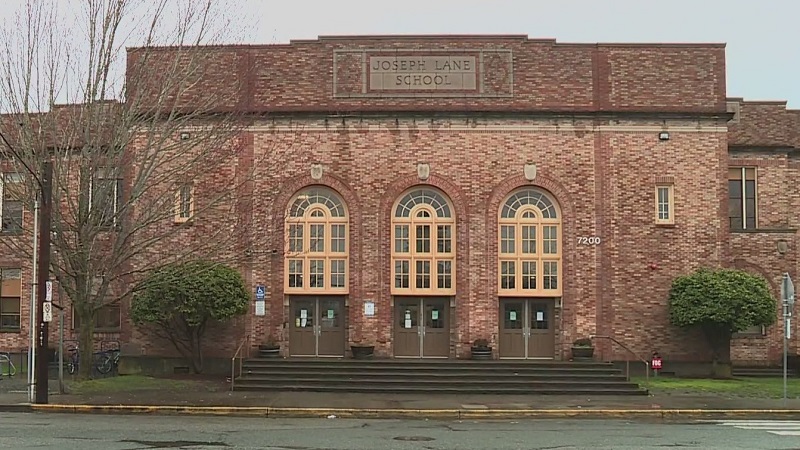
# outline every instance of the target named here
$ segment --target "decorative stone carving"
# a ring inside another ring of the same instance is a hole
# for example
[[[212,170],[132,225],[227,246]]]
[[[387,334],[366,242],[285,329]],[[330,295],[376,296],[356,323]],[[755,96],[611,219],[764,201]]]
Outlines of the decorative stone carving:
[[[531,181],[531,182],[535,180],[537,173],[537,168],[535,164],[525,164],[524,167],[524,175],[526,179],[526,180]]]
[[[419,179],[424,181],[428,179],[430,175],[430,165],[426,163],[421,163],[417,165],[417,171]]]
[[[323,174],[323,166],[320,164],[313,164],[311,167],[311,175],[312,179],[316,180],[320,180],[322,178]]]

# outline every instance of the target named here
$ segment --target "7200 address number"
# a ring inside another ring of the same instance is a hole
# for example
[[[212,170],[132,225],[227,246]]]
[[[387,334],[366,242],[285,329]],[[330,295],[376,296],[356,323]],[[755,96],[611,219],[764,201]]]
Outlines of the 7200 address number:
[[[582,236],[577,238],[577,244],[580,245],[599,245],[601,242],[601,238],[598,236]]]

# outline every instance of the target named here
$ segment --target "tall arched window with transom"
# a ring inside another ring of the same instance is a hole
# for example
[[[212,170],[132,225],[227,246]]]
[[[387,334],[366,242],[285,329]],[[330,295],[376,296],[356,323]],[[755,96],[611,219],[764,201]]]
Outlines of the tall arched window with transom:
[[[554,311],[557,299],[562,293],[563,278],[562,259],[562,225],[560,211],[556,202],[545,191],[531,187],[525,187],[512,192],[501,204],[498,220],[498,261],[497,282],[500,301],[500,322],[499,351],[502,358],[544,358],[553,357],[555,350],[555,336]]]
[[[349,272],[348,261],[349,253],[347,208],[339,195],[328,187],[313,186],[302,190],[295,195],[289,206],[285,224],[284,293],[289,296],[290,314],[289,353],[294,356],[344,356],[345,305],[345,296],[349,291]]]
[[[391,288],[395,305],[394,330],[394,355],[400,357],[448,357],[450,348],[449,324],[450,302],[456,291],[456,241],[454,208],[446,195],[438,190],[427,186],[413,188],[400,196],[392,211],[391,276]]]

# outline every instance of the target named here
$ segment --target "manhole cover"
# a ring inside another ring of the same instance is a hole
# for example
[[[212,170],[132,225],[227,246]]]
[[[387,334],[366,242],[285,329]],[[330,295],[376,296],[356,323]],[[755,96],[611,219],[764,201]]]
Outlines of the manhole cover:
[[[435,440],[434,438],[423,436],[399,436],[394,438],[394,440],[405,441],[431,441]]]

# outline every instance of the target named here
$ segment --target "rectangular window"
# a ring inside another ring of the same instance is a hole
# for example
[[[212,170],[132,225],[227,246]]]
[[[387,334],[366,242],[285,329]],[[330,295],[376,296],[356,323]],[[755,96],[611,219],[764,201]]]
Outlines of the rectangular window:
[[[416,225],[416,234],[415,238],[416,244],[416,253],[431,253],[430,243],[430,235],[431,231],[430,229],[430,225]]]
[[[395,253],[406,253],[410,252],[409,233],[409,225],[395,225]]]
[[[501,261],[501,289],[515,289],[515,261]]]
[[[431,284],[430,276],[431,266],[430,261],[416,261],[416,289],[429,289]]]
[[[728,194],[729,216],[730,230],[756,229],[756,197],[756,168],[749,168],[739,167],[739,168],[729,168],[728,185],[729,190]]]
[[[536,288],[537,261],[522,261],[522,289],[528,290],[528,289],[532,290],[536,289]]]
[[[288,283],[289,287],[295,287],[299,288],[303,287],[303,260],[289,260],[288,279]]]
[[[178,186],[176,197],[176,210],[174,219],[176,223],[181,223],[189,221],[192,217],[194,213],[193,185],[190,183],[183,183]]]
[[[547,225],[542,227],[543,231],[543,254],[558,254],[558,239],[557,226],[551,225]]]
[[[309,288],[324,288],[325,260],[309,260]]]
[[[17,331],[21,328],[21,314],[20,314],[22,290],[21,281],[21,269],[7,269],[0,269],[0,330]]]
[[[674,189],[672,185],[662,185],[660,186],[656,186],[656,224],[674,224]]]
[[[543,289],[558,289],[558,262],[552,261],[544,261],[543,264]]]
[[[536,226],[524,225],[522,228],[522,254],[536,254]]]
[[[437,287],[440,289],[450,289],[452,286],[452,261],[437,261]]]
[[[95,316],[95,331],[116,331],[120,329],[121,325],[121,310],[119,304],[113,303],[114,304],[105,305],[99,308]],[[73,307],[73,329],[80,329],[80,317],[75,312]]]
[[[331,251],[335,253],[344,253],[346,250],[346,226],[343,224],[331,224]]]
[[[331,260],[331,288],[341,288],[345,287],[345,260],[341,259],[342,260]]]
[[[302,224],[289,224],[289,252],[296,253],[301,253],[303,250],[303,231],[304,229]]]
[[[310,224],[310,233],[309,252],[325,252],[325,247],[324,243],[325,239],[325,224]]]
[[[452,253],[452,229],[450,225],[437,225],[437,249],[438,253]]]
[[[409,288],[409,276],[410,278],[409,269],[409,260],[399,260],[395,262],[395,288]]]
[[[515,247],[515,226],[503,225],[501,228],[501,253],[506,254],[513,254],[516,252]]]
[[[91,183],[90,198],[90,203],[97,225],[104,227],[111,227],[116,226],[119,222],[119,214],[123,204],[122,198],[123,188],[123,180],[117,177],[113,169],[100,169],[95,175]]]
[[[2,206],[0,212],[2,219],[2,232],[8,234],[17,234],[22,232],[23,211],[22,190],[24,188],[22,175],[18,173],[4,173],[0,186]]]

